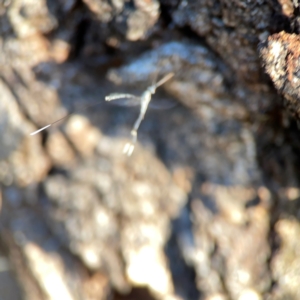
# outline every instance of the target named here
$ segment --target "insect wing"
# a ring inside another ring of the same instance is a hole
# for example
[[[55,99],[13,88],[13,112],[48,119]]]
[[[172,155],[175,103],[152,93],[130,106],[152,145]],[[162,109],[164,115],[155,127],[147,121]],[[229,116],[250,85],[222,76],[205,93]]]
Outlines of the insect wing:
[[[113,101],[112,102],[113,105],[124,106],[136,106],[140,105],[140,97],[134,96],[136,95],[126,94],[122,94],[114,93],[105,97],[105,100],[109,102]]]

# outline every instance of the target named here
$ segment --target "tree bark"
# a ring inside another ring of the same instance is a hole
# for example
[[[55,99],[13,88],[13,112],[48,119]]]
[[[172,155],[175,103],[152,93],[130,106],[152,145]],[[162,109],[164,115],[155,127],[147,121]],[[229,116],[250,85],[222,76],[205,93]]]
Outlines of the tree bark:
[[[0,299],[167,299],[299,299],[299,220],[299,133],[297,125],[299,118],[299,8],[295,1],[287,0],[274,1],[182,0],[67,0],[13,0],[0,2],[0,181],[1,185],[0,276]],[[141,96],[146,89],[169,73],[175,76],[156,90],[151,103],[156,110],[149,108],[141,125],[132,156],[122,155],[123,146],[130,140],[130,133],[140,107],[119,106],[106,102],[104,97],[112,93],[123,93]],[[69,114],[65,120],[31,137],[32,132]]]

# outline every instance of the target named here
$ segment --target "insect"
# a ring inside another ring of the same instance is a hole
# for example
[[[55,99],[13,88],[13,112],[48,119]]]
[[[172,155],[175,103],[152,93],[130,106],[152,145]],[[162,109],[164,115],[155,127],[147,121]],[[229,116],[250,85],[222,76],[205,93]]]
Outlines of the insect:
[[[134,124],[134,125],[131,131],[132,141],[125,144],[124,148],[123,149],[123,153],[128,155],[129,157],[132,154],[137,140],[137,132],[142,121],[143,120],[152,96],[156,91],[157,88],[162,85],[169,80],[174,76],[174,73],[170,73],[165,76],[159,81],[157,83],[150,86],[144,91],[140,97],[130,94],[113,93],[105,97],[105,101],[110,101],[123,98],[130,99],[136,99],[140,101],[140,112],[138,117]]]
[[[123,149],[123,153],[129,156],[133,153],[136,141],[137,141],[137,133],[140,125],[143,120],[149,104],[151,100],[152,95],[155,94],[157,88],[165,83],[173,77],[175,73],[169,73],[156,83],[150,86],[143,92],[141,96],[136,96],[131,94],[115,93],[110,94],[105,97],[105,101],[111,101],[119,99],[130,99],[140,103],[140,112],[138,117],[134,124],[134,125],[131,131],[132,141],[125,144]],[[29,134],[32,136],[44,130],[57,123],[70,116],[73,113],[70,113],[65,116]]]

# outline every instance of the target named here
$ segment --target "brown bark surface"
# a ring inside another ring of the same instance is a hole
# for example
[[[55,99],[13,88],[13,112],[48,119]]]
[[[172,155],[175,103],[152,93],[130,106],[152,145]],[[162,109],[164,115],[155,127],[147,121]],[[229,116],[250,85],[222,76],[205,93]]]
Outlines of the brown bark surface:
[[[12,0],[0,2],[0,218],[0,300],[117,299],[184,299],[219,300],[300,299],[300,282],[299,237],[300,231],[299,132],[297,124],[300,117],[299,8],[296,1],[166,0]],[[139,107],[113,105],[105,101],[105,96],[112,93],[126,93],[141,95],[146,88],[170,72],[176,75],[157,90],[138,132],[138,141],[131,157],[122,154],[123,147],[130,139],[130,132],[139,112]],[[66,120],[36,135],[30,133],[73,112]]]

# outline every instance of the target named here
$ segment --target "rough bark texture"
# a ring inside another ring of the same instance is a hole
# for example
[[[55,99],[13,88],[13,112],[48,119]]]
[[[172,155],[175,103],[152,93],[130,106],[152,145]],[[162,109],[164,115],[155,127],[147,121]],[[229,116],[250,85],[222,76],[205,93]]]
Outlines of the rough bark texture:
[[[300,147],[297,123],[300,119],[299,8],[296,1],[163,0],[0,0],[0,173],[1,205],[0,226],[0,300],[31,299],[184,299],[219,300],[300,299],[299,221],[300,213]],[[122,154],[122,149],[130,137],[131,128],[138,113],[138,108],[112,106],[103,100],[107,94],[119,92],[141,94],[149,84],[170,72],[175,72],[174,78],[158,89],[154,96],[159,106],[171,109],[148,110],[139,132],[137,145],[131,158]],[[77,112],[60,124],[33,136],[28,134],[73,111]]]

